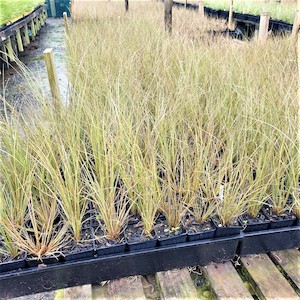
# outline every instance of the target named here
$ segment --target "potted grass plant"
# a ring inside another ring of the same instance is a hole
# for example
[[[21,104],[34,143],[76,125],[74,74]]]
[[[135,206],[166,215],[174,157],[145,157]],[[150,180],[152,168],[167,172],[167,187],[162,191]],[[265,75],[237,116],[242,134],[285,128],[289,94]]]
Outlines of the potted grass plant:
[[[269,162],[272,158],[274,154],[273,146],[267,143],[256,149],[251,158],[252,163],[244,166],[248,175],[246,185],[252,187],[252,192],[250,196],[247,200],[248,202],[246,212],[239,219],[240,224],[244,227],[243,232],[249,232],[268,229],[270,224],[270,220],[263,214],[262,209],[266,204],[270,196],[270,186],[272,182],[273,178],[274,171],[270,170]]]
[[[248,187],[245,191],[245,183],[247,176],[244,171],[244,165],[249,162],[247,158],[241,159],[235,163],[233,163],[233,153],[227,150],[228,152],[225,151],[220,161],[219,172],[222,172],[223,181],[219,191],[218,197],[219,201],[216,209],[217,213],[215,218],[213,220],[216,227],[215,237],[229,236],[239,234],[243,227],[238,222],[238,217],[244,214],[246,210],[248,196],[251,192]]]
[[[162,193],[161,211],[163,212],[163,217],[156,222],[155,231],[160,245],[167,245],[171,243],[178,243],[186,241],[186,232],[181,226],[181,222],[193,200],[190,196],[191,184],[187,177],[190,176],[191,166],[189,157],[187,140],[181,135],[183,129],[171,122],[170,127],[165,127],[161,130],[159,142],[159,169],[162,176],[160,181]],[[166,128],[168,128],[166,133]]]
[[[95,243],[95,251],[98,256],[125,251],[126,245],[124,235],[124,231],[127,224],[129,215],[131,208],[128,197],[128,193],[124,185],[121,180],[119,169],[120,163],[118,148],[111,133],[106,135],[105,126],[99,122],[101,120],[90,120],[90,122],[87,133],[90,146],[90,155],[93,158],[86,174],[87,190],[89,191],[92,205],[96,212],[95,215],[97,221],[94,227]]]
[[[290,226],[295,222],[296,216],[292,214],[291,205],[291,198],[295,191],[298,187],[298,178],[297,167],[293,166],[295,162],[295,156],[290,156],[293,152],[289,149],[287,149],[285,144],[282,144],[277,151],[280,161],[273,159],[272,164],[275,170],[275,175],[271,185],[271,196],[269,200],[269,206],[265,208],[264,212],[270,221],[270,228],[275,228],[286,227]]]
[[[145,162],[138,161],[138,159],[134,158],[135,162],[134,174],[133,188],[138,198],[137,201],[137,210],[141,220],[128,225],[125,231],[127,243],[129,250],[149,248],[153,248],[156,244],[157,239],[154,230],[154,226],[159,206],[162,200],[162,192],[159,183],[159,179],[157,173],[155,154],[149,154],[153,156],[150,160],[150,164]],[[138,233],[134,228],[138,228]]]

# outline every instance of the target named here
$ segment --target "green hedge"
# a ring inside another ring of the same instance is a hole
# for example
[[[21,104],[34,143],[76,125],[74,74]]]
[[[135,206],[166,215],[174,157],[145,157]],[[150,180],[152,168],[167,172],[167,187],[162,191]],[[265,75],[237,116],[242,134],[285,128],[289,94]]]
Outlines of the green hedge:
[[[295,13],[297,9],[297,4],[295,3],[288,4],[284,3],[278,3],[274,2],[266,3],[264,1],[254,0],[234,0],[234,11],[237,12],[247,14],[259,15],[263,12],[269,12],[272,19],[284,21],[292,24],[294,19]],[[205,7],[206,6],[216,9],[229,10],[229,6],[230,0],[204,0]]]
[[[44,3],[46,1],[42,0],[0,0],[0,27],[13,22],[29,13],[36,7]]]

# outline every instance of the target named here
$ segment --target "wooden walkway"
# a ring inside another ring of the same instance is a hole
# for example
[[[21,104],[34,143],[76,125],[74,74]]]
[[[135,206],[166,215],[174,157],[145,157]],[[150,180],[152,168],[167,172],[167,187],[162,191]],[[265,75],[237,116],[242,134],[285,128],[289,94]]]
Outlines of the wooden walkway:
[[[40,299],[53,299],[57,300],[61,299],[100,300],[120,300],[127,299],[131,300],[162,299],[230,299],[234,300],[239,299],[300,299],[300,253],[299,249],[290,249],[292,250],[279,251],[268,254],[253,255],[240,258],[233,262],[229,262],[217,264],[210,264],[204,267],[197,267],[181,269],[158,273],[150,276],[135,276],[112,281],[99,283],[98,285],[88,285],[60,290],[47,295],[47,293],[18,298],[19,300]]]

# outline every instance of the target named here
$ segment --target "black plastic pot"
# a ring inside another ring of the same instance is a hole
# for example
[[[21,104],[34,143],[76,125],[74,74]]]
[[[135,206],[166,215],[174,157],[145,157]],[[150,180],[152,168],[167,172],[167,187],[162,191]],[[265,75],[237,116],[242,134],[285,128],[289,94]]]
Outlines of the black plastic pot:
[[[297,216],[292,215],[289,217],[282,219],[277,220],[277,219],[272,218],[269,213],[268,213],[266,209],[263,208],[262,211],[265,215],[270,221],[269,229],[273,229],[280,228],[288,227],[292,226],[295,221],[296,217]]]
[[[31,258],[27,257],[26,262],[26,267],[30,268],[33,267],[37,267],[37,266],[42,264],[44,265],[48,265],[58,263],[63,260],[61,255],[56,256],[58,257],[46,257],[41,260],[35,258]]]
[[[100,257],[102,256],[115,254],[122,253],[126,251],[126,244],[124,243],[119,243],[121,244],[116,244],[111,246],[105,247],[101,247],[97,248],[96,246],[95,251],[96,255]]]
[[[292,226],[295,221],[295,218],[289,218],[291,219],[283,220],[274,220],[270,222],[270,224],[269,228],[272,229],[288,227]]]
[[[240,243],[237,254],[241,256],[251,254],[266,253],[272,251],[282,250],[295,248],[300,246],[300,227],[292,227],[288,228],[283,228],[273,229],[256,232],[244,233],[243,238]]]
[[[253,222],[249,223],[244,223],[242,219],[243,218],[238,218],[238,221],[241,226],[243,226],[243,232],[252,232],[256,231],[267,230],[269,228],[270,222],[269,220]]]
[[[71,253],[64,254],[62,257],[62,260],[66,262],[70,261],[79,260],[88,259],[93,257],[94,255],[94,249],[92,248],[89,249],[80,251]]]
[[[189,242],[207,239],[211,239],[214,238],[216,228],[212,222],[208,220],[202,224],[198,223],[194,218],[190,219],[192,217],[188,216],[186,219],[188,223],[185,223],[184,227],[187,233],[187,241]]]
[[[8,272],[25,268],[26,266],[26,256],[24,255],[25,256],[19,259],[6,262],[0,263],[0,273]]]
[[[157,238],[153,238],[145,241],[139,242],[127,242],[127,247],[129,251],[135,251],[139,250],[148,249],[154,248],[157,244]]]
[[[156,224],[154,227],[154,233],[157,238],[157,245],[160,246],[165,246],[182,243],[186,242],[187,238],[187,234],[184,228],[180,226],[180,227],[171,229],[165,217],[162,215],[157,219]]]
[[[294,223],[294,226],[300,226],[300,218],[296,217],[296,219]]]
[[[139,226],[139,223],[133,223],[129,224],[128,222],[128,225],[125,230],[124,233],[125,240],[127,245],[127,249],[130,251],[134,251],[153,248],[157,245],[157,238],[154,231],[152,232],[150,237],[144,235],[144,230],[142,226]]]
[[[187,241],[189,242],[202,240],[207,239],[212,239],[214,237],[216,228],[209,230],[207,230],[202,232],[192,233],[187,233]]]
[[[240,234],[243,228],[242,226],[238,224],[239,225],[225,226],[219,226],[220,224],[214,219],[212,219],[213,222],[216,228],[215,234],[214,237],[216,238],[223,237],[227,237],[231,236],[238,235]]]
[[[158,245],[161,246],[165,246],[172,245],[176,244],[185,243],[187,239],[187,235],[185,232],[176,236],[165,237],[163,238],[158,237]]]
[[[102,281],[112,280],[123,277],[139,275],[147,275],[162,271],[194,265],[205,265],[210,262],[220,262],[232,259],[234,258],[241,235],[232,237],[184,243],[163,247],[156,247],[155,249],[130,252],[85,260],[75,261],[52,265],[42,268],[33,268],[12,273],[0,274],[0,298],[8,298],[22,296],[30,294],[49,291],[58,289],[87,284],[95,284]]]

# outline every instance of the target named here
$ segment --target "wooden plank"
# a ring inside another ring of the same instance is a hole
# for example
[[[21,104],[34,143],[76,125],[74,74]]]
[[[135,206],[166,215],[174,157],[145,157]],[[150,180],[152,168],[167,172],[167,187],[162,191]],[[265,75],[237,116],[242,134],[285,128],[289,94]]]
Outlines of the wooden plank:
[[[15,60],[15,55],[12,47],[11,38],[8,38],[6,44],[7,53],[10,60],[10,61],[14,62]]]
[[[25,46],[31,43],[30,42],[30,41],[28,29],[28,25],[25,25],[23,31],[23,35],[24,33],[23,38],[23,43]]]
[[[211,286],[215,293],[218,299],[253,299],[252,294],[248,291],[239,275],[235,269],[231,262],[227,262],[223,263],[215,264],[213,263],[203,268],[206,275],[211,284]]]
[[[37,16],[34,20],[35,25],[36,29],[36,33],[38,33],[40,30],[40,26],[39,19]]]
[[[45,25],[44,16],[44,12],[41,12],[41,13],[38,18],[39,18],[41,26],[43,27]]]
[[[292,250],[278,251],[277,251],[270,253],[272,260],[274,261],[281,266],[284,271],[288,276],[295,284],[300,290],[300,252],[296,249],[290,249]]]
[[[188,269],[180,269],[163,272],[158,272],[156,275],[164,297],[164,299],[198,299],[199,297],[195,286],[190,276]]]
[[[147,299],[161,299],[161,292],[158,286],[158,283],[155,275],[147,275],[142,277],[142,283],[144,291],[144,293]]]
[[[24,51],[22,38],[21,35],[20,29],[17,29],[16,32],[16,37],[17,41],[18,49],[19,52],[23,52]]]
[[[91,285],[88,284],[86,285],[76,287],[68,288],[64,290],[64,300],[70,300],[77,299],[84,300],[88,300],[92,299],[92,289]]]
[[[36,32],[34,21],[33,18],[30,23],[31,33],[31,37],[33,41],[35,40]]]
[[[104,300],[109,299],[108,287],[107,283],[100,283],[100,284],[92,286],[92,299],[95,300]]]
[[[146,300],[140,276],[133,276],[131,277],[124,278],[117,280],[111,281],[108,283],[108,287],[109,299],[120,300],[124,299],[129,300],[134,300],[138,299],[142,300]]]
[[[299,299],[299,297],[292,287],[276,267],[268,256],[267,254],[261,254],[257,256],[250,256],[242,257],[241,260],[244,268],[251,278],[257,292],[261,298],[273,300],[278,299]]]

